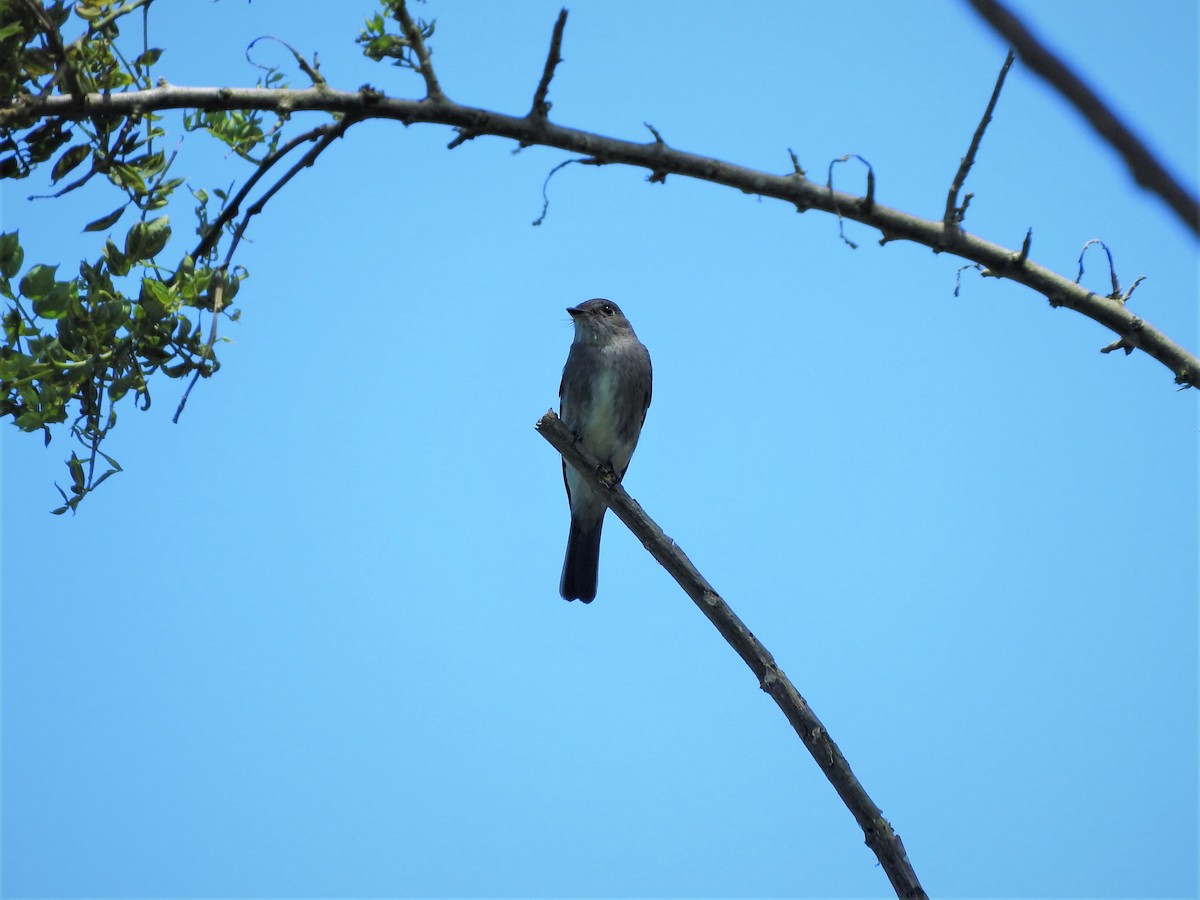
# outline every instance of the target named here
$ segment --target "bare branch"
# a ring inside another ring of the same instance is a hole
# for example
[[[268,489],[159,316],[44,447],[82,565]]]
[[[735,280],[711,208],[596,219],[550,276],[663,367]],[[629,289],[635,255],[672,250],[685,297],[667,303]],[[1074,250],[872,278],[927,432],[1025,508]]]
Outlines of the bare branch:
[[[966,155],[962,158],[948,194],[943,222],[948,232],[953,232],[962,222],[972,195],[968,194],[961,205],[958,204],[958,196],[973,165],[984,134],[990,122],[1007,74],[1014,61],[1014,51],[1009,50],[996,81],[993,91],[982,118],[973,136]]]
[[[798,209],[819,209],[877,228],[887,240],[908,240],[980,264],[990,275],[1021,283],[1048,299],[1053,305],[1072,308],[1124,338],[1174,372],[1177,384],[1200,387],[1200,359],[1114,300],[1095,294],[1016,250],[994,244],[968,232],[959,230],[950,241],[943,222],[923,219],[873,201],[874,174],[868,171],[867,195],[860,197],[812,182],[792,171],[779,175],[676,149],[658,141],[643,143],[621,140],[550,123],[534,123],[526,116],[513,116],[443,100],[390,98],[371,88],[350,92],[328,89],[280,90],[260,88],[201,88],[164,85],[151,89],[110,94],[64,95],[19,98],[8,106],[0,105],[0,129],[13,120],[32,117],[80,118],[99,114],[123,116],[172,109],[225,110],[316,111],[344,114],[353,119],[389,119],[411,124],[419,122],[436,123],[472,133],[510,139],[520,144],[553,147],[596,160],[596,164],[622,164],[731,187],[748,194],[779,199]]]
[[[538,121],[546,121],[551,105],[547,100],[548,90],[557,65],[563,61],[561,55],[561,46],[568,13],[567,8],[562,8],[559,14],[553,30],[552,37],[542,77],[536,89],[530,113],[531,118]]]
[[[1026,64],[1066,98],[1088,121],[1100,136],[1121,155],[1137,183],[1160,196],[1195,234],[1200,235],[1200,202],[1173,177],[1139,138],[1108,107],[1103,100],[998,0],[968,0],[975,9],[1017,52]]]
[[[604,498],[606,503],[682,588],[753,672],[763,690],[772,697],[864,832],[866,845],[874,852],[899,898],[926,898],[904,848],[903,843],[861,785],[834,741],[774,658],[707,581],[683,552],[624,490],[609,470],[580,449],[572,432],[551,409],[537,422],[536,429]]]
[[[281,45],[291,53],[296,64],[309,79],[314,86],[321,86],[327,84],[326,80],[319,72],[319,64],[315,55],[311,64],[293,46],[286,41],[273,35],[263,35],[250,42],[245,51],[245,57],[250,64],[269,73],[273,71],[273,67],[256,62],[251,55],[251,51],[259,41],[273,41]]]

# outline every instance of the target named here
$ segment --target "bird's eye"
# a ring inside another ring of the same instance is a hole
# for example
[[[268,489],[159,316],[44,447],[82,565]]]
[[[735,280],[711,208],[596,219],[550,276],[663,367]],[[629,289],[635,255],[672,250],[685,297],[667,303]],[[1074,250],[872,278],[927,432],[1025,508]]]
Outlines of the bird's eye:
[[[604,304],[602,308],[603,313],[608,316],[612,316],[615,312],[614,307],[610,304]]]

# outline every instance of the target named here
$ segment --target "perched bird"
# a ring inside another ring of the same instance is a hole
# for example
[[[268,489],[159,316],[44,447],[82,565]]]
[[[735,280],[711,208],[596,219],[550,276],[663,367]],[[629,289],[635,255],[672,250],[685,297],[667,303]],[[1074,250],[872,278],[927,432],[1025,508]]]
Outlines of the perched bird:
[[[607,299],[592,299],[567,310],[573,319],[575,334],[565,366],[559,392],[561,421],[574,432],[581,448],[623,478],[637,443],[651,399],[652,375],[650,356],[619,307]],[[563,468],[571,515],[570,529],[559,591],[564,599],[591,602],[596,595],[599,549],[606,504],[579,473],[564,461]]]

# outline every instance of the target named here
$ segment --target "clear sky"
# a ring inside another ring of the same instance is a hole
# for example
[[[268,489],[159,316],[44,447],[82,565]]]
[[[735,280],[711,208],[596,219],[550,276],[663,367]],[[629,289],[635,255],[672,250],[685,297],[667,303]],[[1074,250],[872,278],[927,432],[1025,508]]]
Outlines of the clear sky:
[[[902,838],[927,891],[938,897],[1195,897],[1197,892],[1197,398],[1148,356],[1100,355],[1113,335],[1017,285],[954,272],[963,263],[847,223],[848,248],[832,217],[677,178],[649,185],[640,169],[569,167],[552,179],[548,219],[535,229],[546,173],[566,155],[483,137],[449,152],[447,128],[360,124],[255,219],[238,259],[249,269],[218,377],[198,385],[178,426],[170,424],[183,384],[158,383],[148,414],[126,409],[107,449],[125,466],[72,516],[50,516],[71,444],[3,431],[2,893],[6,897],[884,897],[890,889],[852,818],[745,666],[615,518],[608,519],[596,602],[568,605],[556,595],[568,518],[557,456],[532,427],[552,404],[572,333],[565,307],[599,295],[619,301],[654,358],[654,402],[625,484],[778,658]],[[606,135],[648,141],[647,121],[673,146],[774,172],[790,171],[789,147],[818,181],[832,158],[858,152],[875,167],[878,201],[935,219],[1003,61],[1004,46],[959,2],[581,2],[572,3],[551,118]],[[1071,277],[1087,239],[1109,244],[1123,285],[1144,274],[1133,309],[1187,347],[1197,349],[1197,244],[1058,96],[1017,65],[969,180],[968,230],[1015,249],[1032,225],[1034,260]],[[1015,4],[1194,188],[1197,178],[1197,11],[1193,1],[1021,3]],[[421,96],[416,75],[363,60],[353,42],[372,1],[174,0],[152,7],[150,44],[167,48],[156,73],[176,84],[252,85],[246,44],[269,33],[318,58],[331,85]],[[415,11],[437,21],[433,56],[446,92],[460,102],[521,114],[529,108],[559,2],[430,2]],[[28,261],[74,265],[98,246],[80,227],[115,206],[105,191],[33,203],[34,180],[4,187],[3,229],[20,229]],[[177,167],[197,188],[239,185],[249,168],[200,134],[185,135]],[[179,254],[194,242],[188,201],[171,210]],[[1109,291],[1102,254],[1091,254],[1083,283]],[[259,43],[257,59],[288,66],[286,50]],[[862,174],[845,166],[837,185],[860,192]]]

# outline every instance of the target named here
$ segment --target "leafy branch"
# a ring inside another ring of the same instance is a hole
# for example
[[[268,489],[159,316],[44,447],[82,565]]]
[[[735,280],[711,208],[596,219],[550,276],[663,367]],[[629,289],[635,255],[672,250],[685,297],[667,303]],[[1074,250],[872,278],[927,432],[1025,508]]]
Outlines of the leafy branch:
[[[71,452],[67,464],[70,481],[56,514],[76,509],[84,497],[122,467],[100,447],[118,422],[118,409],[128,399],[143,410],[150,408],[152,377],[189,378],[176,418],[195,384],[221,367],[215,352],[218,317],[238,318],[231,304],[247,272],[231,262],[250,222],[276,194],[350,126],[354,120],[334,113],[331,122],[288,139],[287,84],[282,73],[268,67],[257,85],[282,101],[268,110],[230,108],[185,110],[185,130],[206,132],[256,168],[239,191],[192,189],[201,237],[193,252],[167,257],[172,231],[167,209],[186,180],[171,172],[177,156],[154,146],[165,137],[155,110],[114,113],[89,103],[92,98],[150,89],[151,71],[163,53],[143,35],[140,53],[122,51],[119,26],[135,9],[147,13],[151,0],[81,0],[73,5],[19,0],[0,7],[0,106],[0,177],[26,178],[41,164],[51,164],[51,182],[64,185],[42,199],[59,197],[97,181],[120,194],[120,204],[82,227],[102,240],[94,257],[81,263],[78,276],[60,277],[58,265],[26,264],[17,231],[0,236],[0,294],[7,302],[0,356],[0,413],[26,432],[40,431],[46,444],[62,429],[84,449]],[[69,96],[90,107],[81,115],[44,114],[36,105],[55,96]],[[275,165],[308,143],[310,149],[272,185],[262,181]],[[292,50],[298,66],[317,87],[323,83],[316,69]],[[110,234],[132,208],[137,216],[121,237]],[[82,31],[73,41],[64,37],[64,27],[79,22]],[[208,204],[214,196],[223,206],[210,217]],[[263,116],[274,112],[275,123],[267,128]]]

